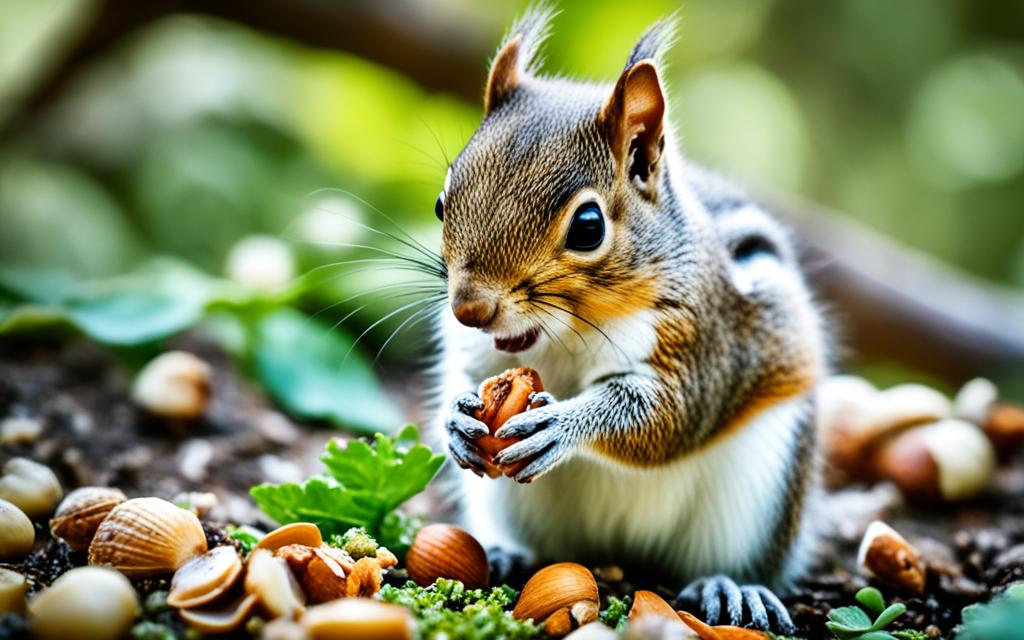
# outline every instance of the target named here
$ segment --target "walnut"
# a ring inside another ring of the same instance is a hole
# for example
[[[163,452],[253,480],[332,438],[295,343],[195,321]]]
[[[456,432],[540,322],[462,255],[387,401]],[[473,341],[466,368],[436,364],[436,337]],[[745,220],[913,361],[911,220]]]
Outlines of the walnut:
[[[491,434],[481,437],[477,442],[481,449],[493,459],[494,455],[519,440],[519,438],[498,438],[493,435],[511,417],[534,407],[530,401],[533,394],[544,390],[539,374],[531,368],[514,368],[486,380],[480,386],[479,395],[485,405],[474,413],[474,417],[487,425]],[[526,465],[524,461],[507,468],[500,468],[493,463],[489,465],[487,472],[489,477],[495,478],[504,473],[513,474]]]

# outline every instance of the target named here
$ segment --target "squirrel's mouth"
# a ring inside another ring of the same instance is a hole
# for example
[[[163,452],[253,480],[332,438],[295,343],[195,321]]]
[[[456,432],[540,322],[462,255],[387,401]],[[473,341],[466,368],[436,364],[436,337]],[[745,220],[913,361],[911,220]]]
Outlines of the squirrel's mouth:
[[[528,349],[535,344],[539,335],[539,328],[532,328],[522,334],[506,338],[494,337],[494,345],[496,349],[506,352],[513,353],[524,351]]]

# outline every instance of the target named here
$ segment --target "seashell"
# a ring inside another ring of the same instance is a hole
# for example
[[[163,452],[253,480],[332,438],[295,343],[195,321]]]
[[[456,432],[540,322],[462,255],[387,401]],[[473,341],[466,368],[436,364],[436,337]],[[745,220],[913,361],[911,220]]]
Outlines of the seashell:
[[[468,588],[487,588],[489,581],[489,567],[486,553],[481,545],[472,535],[460,528],[447,524],[433,524],[422,528],[417,534],[407,554],[406,564],[410,579],[423,587],[429,586],[439,578],[447,578],[459,580]]]
[[[242,561],[234,547],[225,545],[215,548],[202,555],[193,558],[183,565],[175,572],[166,602],[171,606],[181,608],[193,608],[213,601],[234,586],[242,571]]]
[[[89,547],[88,560],[90,565],[108,565],[131,577],[140,577],[175,571],[195,556],[207,552],[206,538],[198,518],[191,512],[159,498],[134,498],[115,507],[101,523]]]
[[[682,623],[673,607],[661,597],[652,591],[641,590],[634,593],[634,600],[629,613],[629,619],[632,620],[644,616],[658,616],[672,621]]]
[[[35,537],[35,530],[29,517],[17,506],[0,498],[0,561],[11,561],[20,560],[29,554],[33,549]]]
[[[71,492],[61,501],[54,516],[50,521],[51,534],[64,540],[72,550],[82,550],[87,548],[100,524],[113,508],[127,500],[125,494],[120,489],[104,487],[82,487]]]
[[[266,549],[273,551],[281,547],[294,544],[317,548],[323,544],[322,536],[318,527],[311,523],[301,522],[285,525],[266,534],[255,547],[259,549]]]
[[[192,628],[204,634],[217,634],[230,632],[242,625],[252,612],[258,600],[257,596],[253,594],[243,594],[226,606],[213,609],[181,609],[178,614]]]
[[[13,570],[0,568],[0,616],[9,613],[22,613],[25,609],[28,584],[24,575]]]
[[[28,605],[33,638],[41,640],[65,640],[70,637],[79,640],[114,640],[126,636],[136,617],[139,608],[135,591],[126,577],[116,571],[102,567],[79,567],[65,573],[47,589],[35,596]]]
[[[244,584],[246,593],[255,595],[259,603],[269,616],[273,618],[281,617],[296,618],[305,610],[305,596],[285,560],[274,557],[273,553],[266,549],[255,549],[250,555]]]
[[[595,578],[589,570],[576,563],[565,562],[547,566],[532,576],[524,587],[513,612],[514,617],[521,620],[532,619],[536,622],[540,622],[559,609],[575,605],[580,602],[599,603],[598,589]]]
[[[407,609],[398,605],[388,604],[366,598],[345,598],[310,608],[302,618],[301,624],[311,640],[342,640],[352,638],[358,638],[368,640],[408,640],[412,638],[413,621]]]

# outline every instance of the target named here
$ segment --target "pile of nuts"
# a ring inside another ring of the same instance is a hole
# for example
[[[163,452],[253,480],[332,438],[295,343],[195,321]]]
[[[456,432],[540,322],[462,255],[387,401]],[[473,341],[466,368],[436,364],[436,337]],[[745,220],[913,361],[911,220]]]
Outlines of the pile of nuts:
[[[905,384],[880,391],[865,380],[852,376],[836,376],[823,383],[819,392],[819,429],[827,458],[832,465],[849,479],[868,481],[888,480],[896,484],[907,498],[921,502],[953,501],[975,496],[987,488],[996,469],[997,460],[1008,460],[1024,443],[1024,410],[999,402],[997,388],[989,380],[975,379],[963,386],[953,401],[932,388],[916,384]]]

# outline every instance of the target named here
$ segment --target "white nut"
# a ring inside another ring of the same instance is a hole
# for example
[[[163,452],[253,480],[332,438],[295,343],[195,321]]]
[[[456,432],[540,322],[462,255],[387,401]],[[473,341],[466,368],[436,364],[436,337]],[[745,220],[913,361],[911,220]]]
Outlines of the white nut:
[[[977,494],[986,488],[995,471],[996,461],[995,451],[990,441],[981,429],[971,423],[950,419],[926,427],[925,443],[938,467],[938,482],[941,495],[947,500],[955,500],[967,498]]]
[[[22,613],[25,609],[27,590],[27,582],[24,575],[9,569],[0,568],[0,615],[8,613]]]
[[[36,441],[42,433],[43,427],[42,422],[37,418],[33,418],[21,416],[11,416],[0,421],[0,444],[29,443]]]
[[[19,507],[25,514],[34,519],[50,514],[63,495],[59,481],[53,472],[46,466],[25,458],[13,458],[4,465],[0,479],[0,498],[8,501]]]
[[[138,607],[136,594],[127,578],[115,570],[101,567],[80,567],[67,572],[50,587],[32,599],[28,605],[33,637],[42,640],[64,640],[71,637],[80,640],[115,640],[125,636],[136,618]]]
[[[227,258],[226,273],[230,279],[250,289],[269,292],[278,291],[288,285],[295,276],[295,260],[289,245],[276,237],[264,235],[253,235],[242,239],[233,246]]]
[[[28,555],[32,550],[34,543],[35,533],[32,523],[26,514],[15,505],[5,500],[0,499],[0,560],[6,561],[19,560]]]
[[[171,418],[194,419],[199,417],[203,414],[211,393],[211,368],[202,360],[190,353],[179,351],[172,351],[160,355],[146,365],[135,380],[132,392],[132,399],[139,406],[155,414]]]
[[[978,377],[969,381],[962,386],[955,396],[953,413],[955,417],[979,425],[984,425],[987,420],[991,410],[998,399],[998,390],[995,384],[987,379]]]
[[[580,627],[565,637],[565,640],[617,640],[619,636],[617,633],[607,626],[600,622],[591,622]]]

